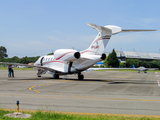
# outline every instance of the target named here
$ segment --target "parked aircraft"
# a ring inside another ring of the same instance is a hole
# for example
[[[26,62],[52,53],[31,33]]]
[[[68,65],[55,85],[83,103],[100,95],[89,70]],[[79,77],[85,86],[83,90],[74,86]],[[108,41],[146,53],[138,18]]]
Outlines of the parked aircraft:
[[[133,66],[133,70],[137,70],[139,74],[141,71],[144,71],[144,73],[147,73],[147,70],[158,70],[158,68],[146,68],[142,66],[137,68],[135,68],[134,64]]]
[[[78,52],[77,50],[69,49],[59,49],[54,52],[54,55],[46,56],[41,56],[34,64],[34,65],[19,64],[15,63],[6,63],[2,62],[0,63],[7,64],[11,64],[25,66],[33,67],[33,68],[38,70],[37,76],[39,77],[47,72],[51,73],[53,76],[53,78],[58,79],[59,77],[59,75],[74,74],[78,74],[78,79],[83,81],[84,77],[82,73],[83,71],[87,70],[91,71],[90,70],[94,68],[88,69],[92,66],[98,62],[105,60],[106,56],[104,53],[103,53],[106,46],[112,35],[119,34],[117,33],[123,32],[127,32],[146,31],[156,31],[154,30],[122,30],[120,27],[111,25],[104,26],[95,25],[97,24],[88,23],[87,25],[93,28],[99,32],[95,39],[94,40],[88,48],[88,49]]]

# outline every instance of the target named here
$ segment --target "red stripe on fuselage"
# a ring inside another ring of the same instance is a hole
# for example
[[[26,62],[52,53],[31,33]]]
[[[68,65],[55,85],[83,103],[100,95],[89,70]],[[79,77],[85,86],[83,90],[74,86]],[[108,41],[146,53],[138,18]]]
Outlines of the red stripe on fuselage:
[[[49,62],[41,63],[44,65],[55,62],[66,64],[64,62],[60,61],[47,61]]]
[[[58,60],[65,56],[66,55],[70,53],[76,53],[74,52],[70,52],[66,53],[55,60]]]

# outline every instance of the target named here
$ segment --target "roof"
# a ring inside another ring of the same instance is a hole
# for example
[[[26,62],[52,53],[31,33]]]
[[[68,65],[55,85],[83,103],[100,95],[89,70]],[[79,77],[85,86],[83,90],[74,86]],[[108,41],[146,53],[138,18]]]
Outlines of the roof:
[[[160,53],[151,53],[139,52],[125,51],[119,51],[121,52],[117,52],[117,57],[133,58],[142,59],[151,59],[158,60],[156,59],[160,60]],[[109,53],[106,53],[107,56]]]

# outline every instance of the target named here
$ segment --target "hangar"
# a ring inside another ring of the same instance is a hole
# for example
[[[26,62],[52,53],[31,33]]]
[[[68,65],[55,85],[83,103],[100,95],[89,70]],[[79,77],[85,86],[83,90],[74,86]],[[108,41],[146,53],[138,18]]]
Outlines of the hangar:
[[[133,59],[137,59],[149,61],[156,60],[160,60],[160,53],[152,53],[138,52],[132,51],[134,52],[130,51],[120,51],[115,53],[117,53],[117,55],[118,59],[123,63],[125,63],[126,59],[132,58]],[[106,53],[106,56],[110,55],[108,54],[110,53]]]

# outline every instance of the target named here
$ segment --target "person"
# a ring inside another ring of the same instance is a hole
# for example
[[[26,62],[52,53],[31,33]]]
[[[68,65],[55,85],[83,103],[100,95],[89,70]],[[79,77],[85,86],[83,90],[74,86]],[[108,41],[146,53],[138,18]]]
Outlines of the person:
[[[8,77],[11,77],[11,65],[8,65]]]
[[[14,77],[13,65],[12,64],[10,68],[11,68],[12,77]]]

